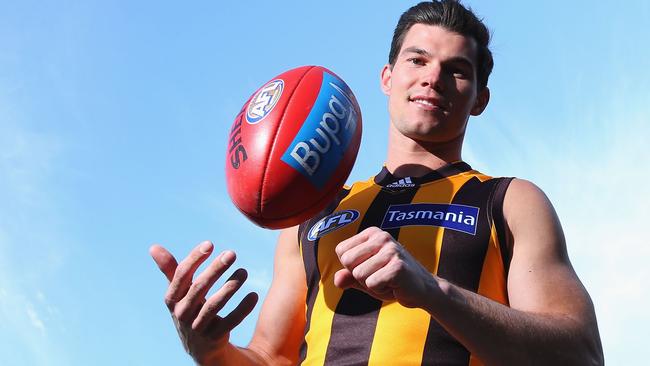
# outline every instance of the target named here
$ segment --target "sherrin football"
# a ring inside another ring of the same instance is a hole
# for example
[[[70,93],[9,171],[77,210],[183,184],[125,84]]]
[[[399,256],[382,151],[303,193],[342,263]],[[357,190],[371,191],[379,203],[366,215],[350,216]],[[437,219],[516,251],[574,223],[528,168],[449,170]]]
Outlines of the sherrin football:
[[[273,229],[284,228],[299,224],[325,208],[341,189],[350,173],[357,155],[361,139],[362,121],[360,109],[354,95],[346,83],[331,71],[321,66],[303,66],[280,74],[259,88],[245,104],[237,116],[230,130],[226,158],[226,175],[228,192],[235,206],[252,221],[260,226]]]

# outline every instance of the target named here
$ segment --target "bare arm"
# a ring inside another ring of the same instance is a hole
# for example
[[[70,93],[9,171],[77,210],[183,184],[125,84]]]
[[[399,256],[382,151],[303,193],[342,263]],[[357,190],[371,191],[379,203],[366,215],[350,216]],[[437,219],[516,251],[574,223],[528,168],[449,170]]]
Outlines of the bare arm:
[[[511,307],[505,306],[472,292],[463,289],[429,273],[389,236],[375,228],[341,243],[337,249],[345,269],[336,274],[335,281],[341,287],[358,287],[378,298],[396,300],[406,306],[424,308],[471,352],[488,365],[590,365],[603,363],[602,350],[592,303],[586,291],[575,274],[569,261],[560,224],[550,203],[542,192],[530,182],[514,180],[508,190],[504,204],[504,212],[513,240],[513,253],[508,279],[508,291]],[[369,251],[375,254],[369,258]]]
[[[440,322],[474,353],[489,364],[538,364],[587,365],[603,363],[601,346],[593,306],[589,297],[570,264],[560,223],[548,199],[537,187],[526,181],[514,180],[508,190],[504,204],[504,214],[512,235],[512,259],[508,279],[509,308],[475,294],[439,280],[441,296],[427,306]]]
[[[297,226],[283,231],[279,238],[275,256],[273,281],[260,313],[255,332],[249,347],[264,355],[274,365],[293,365],[297,363],[299,355],[299,351],[304,335],[307,285],[305,271],[297,239]]]
[[[211,255],[213,247],[211,243],[205,242],[198,246],[179,265],[169,252],[160,246],[153,246],[150,251],[153,258],[170,283],[165,299],[184,347],[199,365],[235,365],[239,366],[252,365],[287,364],[296,359],[300,343],[299,336],[304,326],[304,307],[300,309],[299,303],[304,304],[304,292],[300,292],[300,285],[305,286],[304,271],[296,262],[301,263],[298,249],[296,227],[281,233],[276,253],[274,277],[273,283],[267,297],[251,344],[246,348],[236,347],[229,342],[230,331],[242,321],[252,310],[257,300],[257,294],[249,293],[231,313],[222,317],[217,314],[247,278],[245,269],[238,269],[214,295],[205,300],[205,295],[218,279],[235,261],[235,253],[229,251],[223,252],[199,275],[193,280],[194,271]],[[302,294],[302,299],[294,298]]]

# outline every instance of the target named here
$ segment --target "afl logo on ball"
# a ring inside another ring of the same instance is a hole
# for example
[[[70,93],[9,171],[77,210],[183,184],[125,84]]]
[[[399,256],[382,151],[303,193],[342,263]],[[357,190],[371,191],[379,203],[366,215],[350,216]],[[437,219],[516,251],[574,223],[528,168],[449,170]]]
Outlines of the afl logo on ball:
[[[259,122],[269,114],[277,103],[281,96],[283,90],[284,84],[283,80],[279,79],[270,82],[263,86],[251,100],[247,108],[246,119],[249,124],[255,124]]]

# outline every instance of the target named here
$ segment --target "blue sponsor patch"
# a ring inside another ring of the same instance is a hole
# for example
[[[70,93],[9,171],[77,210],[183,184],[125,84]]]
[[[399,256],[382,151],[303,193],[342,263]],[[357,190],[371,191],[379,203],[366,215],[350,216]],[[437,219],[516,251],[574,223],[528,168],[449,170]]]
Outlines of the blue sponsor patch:
[[[388,210],[381,225],[381,229],[388,229],[401,227],[418,225],[423,226],[435,226],[442,227],[470,234],[475,236],[478,219],[479,209],[478,207],[454,204],[403,204],[401,205],[391,205]]]
[[[357,128],[358,117],[352,92],[344,82],[330,73],[324,72],[320,91],[310,112],[296,136],[283,155],[281,159],[303,175],[318,189],[322,189],[329,180],[336,170]]]
[[[359,216],[359,212],[355,210],[346,210],[335,212],[323,218],[313,225],[310,229],[307,237],[309,241],[314,241],[324,235],[347,225],[355,221]]]

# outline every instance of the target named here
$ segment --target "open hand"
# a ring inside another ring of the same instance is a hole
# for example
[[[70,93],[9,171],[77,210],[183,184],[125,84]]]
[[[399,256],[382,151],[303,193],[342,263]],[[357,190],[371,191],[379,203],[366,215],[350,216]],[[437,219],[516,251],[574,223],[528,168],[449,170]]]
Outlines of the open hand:
[[[234,310],[224,317],[217,315],[247,278],[247,272],[241,268],[236,270],[223,285],[211,296],[206,300],[205,296],[214,284],[234,262],[236,258],[235,252],[225,251],[219,254],[205,270],[193,280],[194,274],[199,266],[209,257],[214,247],[211,243],[206,241],[195,247],[185,259],[179,264],[170,252],[158,245],[153,245],[150,249],[151,256],[170,282],[165,297],[165,302],[172,316],[175,325],[186,351],[199,363],[203,363],[217,355],[228,343],[230,331],[240,323],[253,309],[258,300],[258,296],[255,292],[247,294]]]

